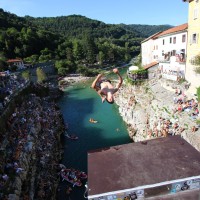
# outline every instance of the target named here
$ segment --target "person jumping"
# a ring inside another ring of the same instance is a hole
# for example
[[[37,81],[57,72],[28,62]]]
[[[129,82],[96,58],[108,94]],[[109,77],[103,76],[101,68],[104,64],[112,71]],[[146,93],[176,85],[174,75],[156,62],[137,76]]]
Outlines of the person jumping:
[[[102,103],[104,103],[105,99],[108,103],[113,104],[114,102],[114,94],[118,91],[122,84],[123,80],[117,68],[116,68],[112,70],[114,71],[113,72],[118,75],[119,81],[115,88],[111,83],[112,82],[104,77],[103,78],[103,74],[99,74],[93,82],[91,86],[100,96],[102,100]]]

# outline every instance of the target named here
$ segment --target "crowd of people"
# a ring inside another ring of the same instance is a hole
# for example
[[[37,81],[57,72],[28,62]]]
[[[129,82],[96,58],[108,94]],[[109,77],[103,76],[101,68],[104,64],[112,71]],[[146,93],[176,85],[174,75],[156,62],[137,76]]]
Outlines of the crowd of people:
[[[176,89],[175,94],[176,95],[173,100],[174,100],[174,104],[178,105],[176,106],[175,107],[173,111],[174,113],[178,112],[179,114],[184,111],[189,113],[189,114],[191,118],[191,119],[195,119],[198,118],[199,114],[198,103],[194,98],[188,99],[186,95],[179,89]]]
[[[200,117],[198,101],[193,98],[189,99],[188,98],[181,89],[177,88],[176,87],[175,92],[173,99],[174,107],[172,110],[172,114],[180,117],[181,113],[186,112],[187,112],[189,118],[192,120],[200,119]],[[158,137],[162,136],[165,137],[169,135],[180,135],[185,129],[185,127],[181,126],[178,119],[174,121],[160,117],[158,121],[153,123],[153,127],[150,127],[150,125],[148,125],[148,116],[147,119],[147,129],[148,127],[147,134],[147,138]],[[192,125],[193,126],[189,127],[191,132],[195,132],[198,130],[198,126]]]
[[[169,119],[167,119],[160,117],[158,121],[153,124],[153,128],[152,129],[150,128],[148,129],[147,136],[148,139],[154,137],[166,137],[170,135],[178,135],[182,133],[185,129],[186,128],[184,128],[177,123],[179,122],[173,122]]]
[[[23,102],[17,105],[7,121],[5,131],[0,133],[0,141],[1,145],[0,154],[0,199],[6,200],[10,191],[12,191],[13,187],[18,187],[13,185],[14,184],[17,176],[21,179],[23,187],[17,189],[21,190],[21,199],[28,200],[34,195],[38,199],[51,199],[56,192],[56,188],[55,185],[59,183],[58,168],[58,164],[61,158],[60,143],[59,138],[64,129],[62,118],[62,116],[56,104],[48,97],[39,97],[34,94],[31,94],[23,99]],[[33,186],[31,183],[33,176],[35,181]],[[33,191],[31,195],[31,191]]]
[[[8,104],[16,92],[25,87],[28,82],[28,81],[24,79],[21,76],[21,78],[16,75],[12,75],[8,73],[3,73],[5,74],[0,74],[0,109],[1,113],[3,109]]]

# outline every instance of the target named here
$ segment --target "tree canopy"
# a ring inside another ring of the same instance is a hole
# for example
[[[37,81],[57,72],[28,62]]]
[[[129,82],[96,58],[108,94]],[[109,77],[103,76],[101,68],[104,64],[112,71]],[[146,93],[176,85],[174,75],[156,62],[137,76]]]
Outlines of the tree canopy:
[[[52,61],[56,61],[56,67],[60,75],[65,74],[71,71],[81,70],[85,67],[106,65],[118,62],[128,62],[131,58],[140,54],[140,46],[141,42],[144,38],[157,31],[169,28],[169,26],[127,25],[122,25],[106,24],[100,21],[90,19],[86,17],[78,15],[55,17],[34,18],[29,16],[20,17],[0,9],[0,60],[3,66],[6,59],[15,58],[22,58],[24,61],[32,63]]]

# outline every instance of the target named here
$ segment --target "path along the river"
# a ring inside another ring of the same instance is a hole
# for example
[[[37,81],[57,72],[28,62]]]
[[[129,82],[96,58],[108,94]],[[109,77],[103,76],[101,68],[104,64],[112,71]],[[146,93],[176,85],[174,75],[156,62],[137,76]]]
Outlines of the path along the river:
[[[115,104],[111,105],[107,103],[102,104],[100,97],[96,93],[95,91],[90,88],[91,80],[86,82],[76,83],[77,84],[68,87],[65,92],[62,98],[60,99],[59,104],[65,123],[68,124],[68,134],[74,134],[78,136],[79,140],[70,140],[65,137],[64,152],[63,164],[68,168],[73,168],[88,172],[87,171],[87,151],[112,146],[129,143],[131,142],[127,129],[126,125],[123,121],[122,117],[119,115],[117,105]],[[73,200],[80,200],[84,199],[83,195],[84,189],[84,185],[80,188],[73,188],[73,191],[70,197]],[[99,122],[97,123],[90,123],[88,119],[93,118]]]

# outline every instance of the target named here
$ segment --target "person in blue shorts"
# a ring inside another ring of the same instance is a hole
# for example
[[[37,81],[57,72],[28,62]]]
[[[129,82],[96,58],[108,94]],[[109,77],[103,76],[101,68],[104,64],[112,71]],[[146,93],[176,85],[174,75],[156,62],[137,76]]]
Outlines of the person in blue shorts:
[[[118,91],[122,84],[123,80],[117,68],[116,68],[112,70],[114,71],[113,72],[118,75],[119,80],[115,88],[114,86],[113,86],[110,80],[103,77],[103,74],[99,74],[93,82],[91,86],[91,88],[92,88],[98,93],[102,100],[102,103],[104,103],[105,99],[108,103],[113,104],[114,102],[114,94]]]

